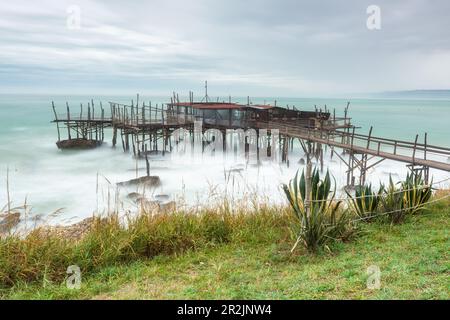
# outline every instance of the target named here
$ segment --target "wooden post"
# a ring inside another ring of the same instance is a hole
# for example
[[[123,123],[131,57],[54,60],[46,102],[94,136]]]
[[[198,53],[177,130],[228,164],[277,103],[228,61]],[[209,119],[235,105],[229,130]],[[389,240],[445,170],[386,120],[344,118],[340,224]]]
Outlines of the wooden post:
[[[311,143],[309,140],[307,143],[307,151],[306,156],[307,160],[306,167],[306,173],[305,180],[306,178],[305,191],[305,199],[304,206],[305,204],[306,215],[309,217],[311,213],[311,209],[312,183],[312,172],[311,151]]]
[[[351,148],[353,151],[354,137],[355,131],[355,127],[353,127],[351,139]]]
[[[104,118],[104,110],[100,101],[101,111],[101,130],[100,135],[101,133],[101,141],[104,141],[104,129],[103,125],[105,124],[103,124]]]
[[[60,132],[58,119],[54,103],[52,100],[52,108],[54,113],[56,125],[57,125],[58,141],[59,143],[60,139]]]
[[[417,143],[418,139],[418,135],[417,133],[415,140],[413,152],[412,159],[412,163],[414,166],[415,162],[415,158]]]
[[[321,171],[323,173],[324,166],[323,155],[323,145],[321,144],[319,144],[320,161]]]
[[[162,105],[161,108],[161,113],[162,123],[164,126],[164,105]]]
[[[142,124],[145,125],[145,104],[143,104],[142,109]]]
[[[113,147],[115,147],[117,142],[117,126],[115,125],[113,125],[113,136],[112,143]]]
[[[371,125],[369,132],[367,143],[366,149],[369,149],[371,136],[373,128]]]
[[[135,146],[136,142],[135,136],[133,133],[131,136],[132,144],[133,154],[136,158],[137,157],[136,148]]]
[[[121,130],[121,135],[120,133],[121,137],[121,140],[124,153],[125,151],[126,153],[126,148],[124,140],[124,133],[122,128]]]
[[[427,134],[425,131],[424,140],[424,160],[428,159],[427,158]]]
[[[336,127],[336,110],[334,107],[333,112],[333,126]]]
[[[90,139],[92,138],[92,136],[90,128],[91,122],[90,123],[91,117],[91,108],[89,102],[88,105],[88,117],[87,130],[88,130],[87,134],[87,138]]]
[[[148,158],[147,147],[146,145],[145,147],[145,152],[146,168],[146,172],[147,176],[150,176],[150,166]]]
[[[67,125],[68,135],[68,139],[71,140],[70,125],[70,112],[69,105],[66,101],[67,113]]]

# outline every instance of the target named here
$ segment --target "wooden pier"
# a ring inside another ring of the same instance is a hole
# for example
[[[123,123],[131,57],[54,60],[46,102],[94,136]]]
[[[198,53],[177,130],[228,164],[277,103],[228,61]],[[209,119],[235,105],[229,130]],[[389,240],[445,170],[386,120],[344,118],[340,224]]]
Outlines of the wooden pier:
[[[232,103],[231,98],[226,102],[210,102],[207,93],[203,101],[194,101],[193,93],[189,93],[189,101],[180,102],[178,96],[174,93],[169,104],[155,105],[146,102],[139,103],[139,97],[129,105],[113,102],[109,102],[110,110],[107,116],[102,105],[95,106],[93,100],[84,109],[82,104],[75,114],[66,103],[64,114],[57,114],[55,105],[52,106],[58,133],[58,147],[62,149],[69,148],[92,148],[102,144],[105,137],[104,132],[106,128],[112,128],[112,146],[116,147],[119,138],[124,152],[132,151],[135,157],[143,157],[150,153],[160,152],[163,154],[172,150],[172,141],[170,137],[175,130],[180,128],[187,129],[192,139],[194,132],[194,121],[201,121],[203,130],[213,128],[225,133],[229,129],[257,130],[266,129],[269,135],[275,129],[279,131],[281,155],[283,161],[289,163],[289,150],[293,148],[294,140],[298,140],[306,155],[308,164],[314,156],[323,168],[323,155],[325,145],[331,149],[332,156],[336,155],[347,167],[347,186],[364,185],[368,170],[387,159],[405,163],[411,171],[422,173],[428,183],[430,168],[446,171],[450,171],[450,148],[427,144],[427,134],[421,142],[417,134],[414,141],[408,141],[378,137],[372,134],[373,128],[366,134],[356,133],[356,129],[348,115],[348,104],[342,117],[336,117],[335,111],[331,112],[327,108],[310,111],[301,110],[293,106],[279,107],[277,103],[260,105],[251,103],[249,98],[246,104]],[[442,158],[441,160],[431,159],[430,156]],[[60,137],[66,132],[66,140]]]
[[[75,148],[86,149],[94,148],[101,145],[104,140],[104,128],[112,126],[111,118],[105,117],[105,111],[101,103],[97,109],[97,114],[93,100],[88,104],[86,109],[81,105],[77,114],[71,113],[70,108],[68,103],[66,103],[66,109],[64,114],[57,114],[54,102],[52,102],[52,108],[54,116],[54,121],[57,126],[58,137],[57,146],[61,149]],[[61,133],[67,132],[67,139],[61,140]]]

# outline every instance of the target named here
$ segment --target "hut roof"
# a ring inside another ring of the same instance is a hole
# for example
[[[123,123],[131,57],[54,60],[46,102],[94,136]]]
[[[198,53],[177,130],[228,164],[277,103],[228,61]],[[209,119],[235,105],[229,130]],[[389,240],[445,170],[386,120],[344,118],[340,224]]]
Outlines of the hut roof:
[[[179,102],[171,104],[173,106],[187,107],[191,107],[195,109],[200,109],[217,110],[232,109],[239,110],[247,108],[259,110],[266,110],[274,108],[274,106],[270,105],[259,104],[253,105],[240,104],[236,103],[222,102],[196,102],[192,103],[188,102]]]

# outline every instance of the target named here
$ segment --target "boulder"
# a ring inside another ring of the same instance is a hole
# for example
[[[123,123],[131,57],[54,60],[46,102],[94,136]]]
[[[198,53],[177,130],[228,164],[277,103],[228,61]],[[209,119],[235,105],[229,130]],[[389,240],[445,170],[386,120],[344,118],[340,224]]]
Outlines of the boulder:
[[[159,211],[160,207],[160,205],[158,201],[149,200],[143,197],[142,197],[138,199],[137,198],[136,203],[139,207],[140,211],[142,211],[146,213],[151,213]]]
[[[56,144],[59,149],[92,149],[102,145],[103,142],[98,140],[93,140],[78,138],[76,139],[62,140],[57,142]]]
[[[165,194],[157,194],[159,195],[155,195],[154,198],[158,201],[162,202],[167,201],[170,199],[170,196]]]
[[[137,186],[141,186],[149,188],[155,188],[161,186],[161,181],[159,177],[160,176],[145,176],[141,177],[122,182],[116,184],[120,187]]]
[[[139,199],[143,197],[143,195],[139,193],[135,192],[132,192],[127,195],[127,199],[128,199],[135,202]]]
[[[159,207],[159,211],[162,213],[172,213],[176,211],[176,202],[174,201],[169,201],[171,202],[164,203],[160,203]]]

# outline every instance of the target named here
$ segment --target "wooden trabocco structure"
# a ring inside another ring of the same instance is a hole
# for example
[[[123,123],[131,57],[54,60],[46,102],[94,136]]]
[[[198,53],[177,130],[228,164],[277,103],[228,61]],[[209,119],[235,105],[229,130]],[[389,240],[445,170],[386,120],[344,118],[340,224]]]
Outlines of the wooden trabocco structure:
[[[367,171],[386,159],[403,162],[414,172],[422,172],[427,182],[430,168],[450,171],[450,165],[447,160],[450,156],[450,148],[427,144],[427,134],[421,143],[417,134],[414,141],[408,141],[378,137],[372,134],[373,128],[366,134],[358,134],[348,115],[348,104],[345,109],[344,116],[340,117],[326,108],[307,111],[291,106],[281,107],[277,105],[276,101],[272,104],[252,104],[249,98],[245,104],[231,102],[231,98],[226,101],[210,101],[207,93],[201,101],[195,101],[191,91],[188,101],[180,101],[177,94],[173,94],[170,102],[164,105],[155,105],[139,101],[139,96],[128,105],[109,101],[108,115],[101,104],[97,107],[92,100],[84,109],[82,104],[76,114],[72,112],[67,103],[64,114],[57,114],[54,103],[52,107],[58,132],[57,146],[62,149],[71,148],[90,148],[100,146],[105,139],[104,128],[112,128],[112,147],[116,146],[119,138],[124,152],[133,152],[134,156],[139,157],[158,152],[163,154],[173,149],[171,135],[176,129],[183,128],[189,131],[191,139],[194,134],[194,121],[201,121],[203,130],[213,128],[225,133],[227,129],[259,130],[266,129],[268,134],[275,129],[279,131],[281,159],[289,165],[289,152],[294,146],[294,141],[297,140],[305,153],[308,163],[315,157],[323,168],[324,147],[328,146],[331,150],[332,155],[337,157],[347,166],[347,186],[353,186],[365,183]],[[441,158],[442,160],[431,159],[430,156]],[[64,133],[67,139],[60,139]]]

